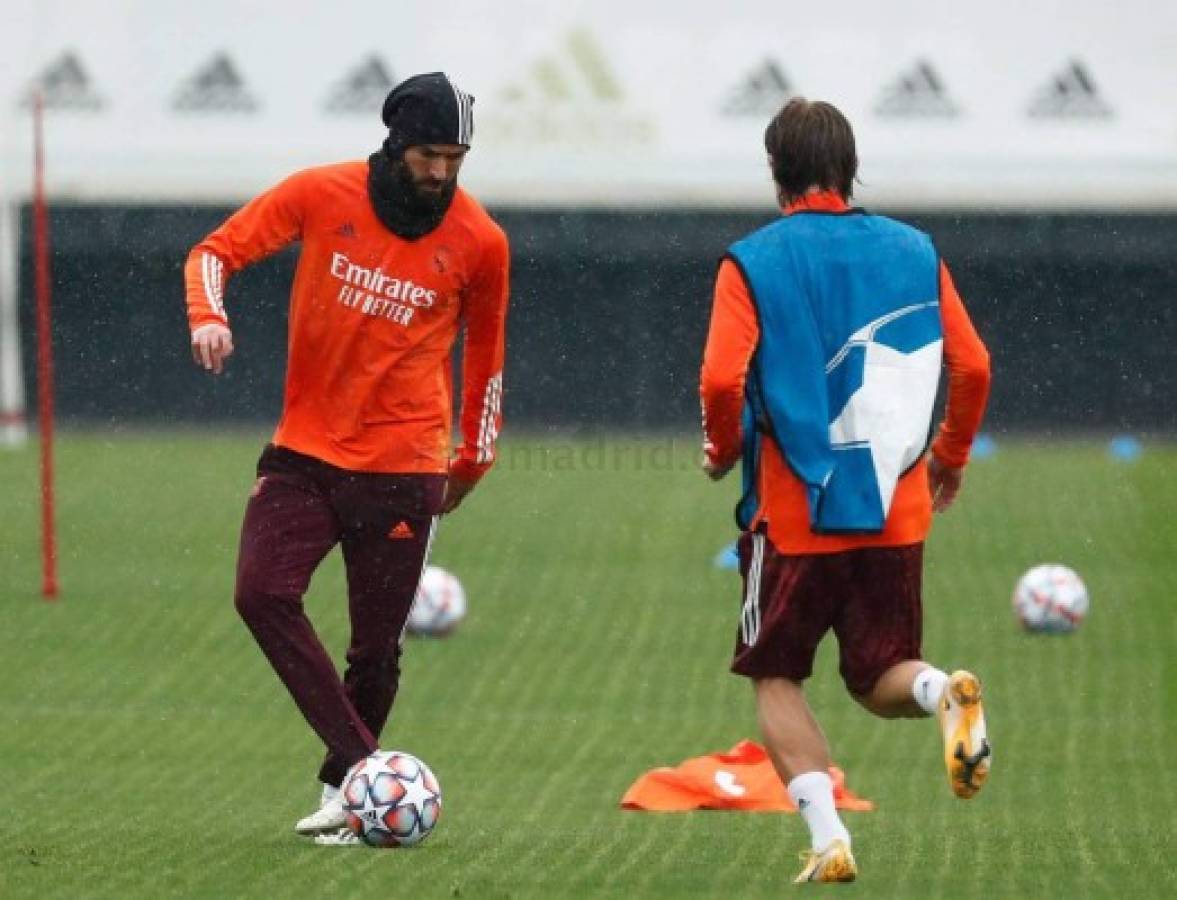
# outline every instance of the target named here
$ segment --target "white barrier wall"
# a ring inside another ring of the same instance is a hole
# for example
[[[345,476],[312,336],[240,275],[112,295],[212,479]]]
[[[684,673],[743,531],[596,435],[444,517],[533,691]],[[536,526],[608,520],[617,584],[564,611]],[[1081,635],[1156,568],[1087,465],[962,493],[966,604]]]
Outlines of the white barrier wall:
[[[440,4],[384,0],[199,0],[0,0],[0,443],[20,441],[25,431],[17,333],[15,201],[29,197],[31,183],[30,93],[38,88],[45,99],[49,193],[53,201],[217,203],[241,201],[299,167],[366,155],[384,137],[377,110],[391,85],[412,73],[443,69],[477,98],[475,144],[462,178],[484,201],[497,205],[773,207],[762,145],[763,126],[789,95],[833,100],[853,120],[860,144],[861,203],[889,208],[1177,210],[1177,3],[1172,0],[991,0],[983,4],[864,0],[825,4],[784,0],[562,0],[446,0]]]
[[[364,155],[382,139],[378,105],[392,83],[415,72],[443,69],[477,98],[475,147],[464,178],[486,201],[502,204],[769,206],[771,198],[760,139],[767,119],[791,93],[832,100],[849,115],[859,136],[863,203],[909,207],[1175,208],[1177,200],[1177,4],[1167,0],[1039,2],[996,0],[983,4],[853,1],[838,4],[619,0],[551,3],[544,0],[452,0],[439,4],[359,0],[306,3],[266,0],[0,0],[0,153],[8,186],[27,193],[31,141],[26,97],[39,84],[46,96],[50,191],[56,197],[108,201],[238,201],[300,166]]]

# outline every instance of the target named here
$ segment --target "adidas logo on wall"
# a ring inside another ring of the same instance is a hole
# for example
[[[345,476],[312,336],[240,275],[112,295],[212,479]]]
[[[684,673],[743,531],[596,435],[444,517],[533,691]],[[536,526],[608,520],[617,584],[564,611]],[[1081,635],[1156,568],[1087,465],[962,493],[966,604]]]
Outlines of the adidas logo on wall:
[[[925,60],[918,60],[911,70],[900,75],[897,80],[887,87],[875,107],[876,114],[883,117],[906,118],[950,118],[960,115],[960,109],[949,97],[942,80],[933,67]]]
[[[524,102],[533,101],[554,103],[576,100],[595,102],[612,103],[622,100],[623,93],[595,39],[588,31],[577,29],[567,36],[562,54],[539,58],[532,66],[527,78],[508,85],[502,92],[503,99],[510,102]]]
[[[1036,94],[1027,111],[1030,117],[1048,119],[1107,118],[1113,116],[1113,110],[1101,97],[1092,77],[1085,66],[1077,60],[1072,60],[1068,66],[1056,76]]]
[[[371,55],[357,65],[332,87],[324,104],[325,111],[338,114],[378,114],[384,100],[395,84],[393,75],[377,55]]]
[[[258,108],[258,103],[246,88],[244,81],[230,58],[225,53],[219,53],[181,85],[174,98],[172,108],[181,112],[232,112],[236,113],[251,112]]]
[[[76,53],[67,51],[60,58],[50,65],[32,82],[21,102],[22,106],[31,107],[35,95],[39,90],[45,110],[96,111],[104,105],[103,100],[93,89],[88,76]]]
[[[568,33],[559,51],[535,60],[522,76],[507,84],[499,93],[503,103],[495,105],[482,122],[489,140],[495,141],[551,144],[555,143],[608,145],[643,144],[653,139],[653,120],[630,109],[622,87],[595,37],[588,30],[576,29]]]
[[[723,114],[733,116],[755,116],[761,118],[772,117],[778,112],[788,99],[796,94],[784,73],[775,61],[767,58],[762,64],[747,74],[741,83],[731,91],[721,110]]]

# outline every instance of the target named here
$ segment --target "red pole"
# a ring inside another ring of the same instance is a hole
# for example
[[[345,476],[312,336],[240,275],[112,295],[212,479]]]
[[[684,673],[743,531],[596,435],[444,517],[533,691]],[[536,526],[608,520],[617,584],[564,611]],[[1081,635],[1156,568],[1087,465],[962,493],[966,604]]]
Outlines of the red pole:
[[[44,186],[43,105],[39,91],[34,99],[34,198],[33,202],[35,287],[37,306],[37,356],[42,508],[43,597],[47,600],[55,599],[58,593],[54,498],[53,438],[54,412],[54,376],[51,327],[51,289],[49,265],[49,228]]]

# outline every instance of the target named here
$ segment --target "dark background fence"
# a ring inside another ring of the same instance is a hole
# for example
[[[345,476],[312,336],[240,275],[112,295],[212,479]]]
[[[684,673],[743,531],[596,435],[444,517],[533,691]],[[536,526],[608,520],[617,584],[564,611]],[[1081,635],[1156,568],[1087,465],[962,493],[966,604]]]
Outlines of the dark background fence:
[[[993,430],[1071,431],[1172,431],[1177,377],[1174,259],[1177,253],[1177,215],[905,214],[893,213],[931,232],[993,357],[994,379],[988,424]],[[632,212],[502,210],[496,215],[512,240],[513,284],[504,408],[511,428],[695,429],[698,417],[697,377],[717,260],[729,242],[770,219],[769,214],[668,211]],[[188,249],[231,211],[223,208],[60,206],[52,212],[55,345],[59,415],[79,423],[273,422],[280,408],[284,363],[286,298],[295,255],[287,251],[235,276],[226,293],[238,351],[226,375],[212,380],[189,362],[181,271]],[[21,279],[25,369],[30,399],[34,388],[31,217],[27,208],[22,217]]]

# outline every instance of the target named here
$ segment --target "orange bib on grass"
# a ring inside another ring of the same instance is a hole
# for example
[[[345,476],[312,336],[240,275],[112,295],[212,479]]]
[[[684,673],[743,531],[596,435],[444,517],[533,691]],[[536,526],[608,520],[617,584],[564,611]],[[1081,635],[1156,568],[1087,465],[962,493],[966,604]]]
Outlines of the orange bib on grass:
[[[765,749],[755,742],[743,740],[726,753],[716,753],[690,759],[674,768],[660,767],[641,775],[622,797],[622,809],[649,811],[685,811],[701,809],[796,812],[796,808],[772,766]],[[835,806],[843,810],[868,811],[875,809],[873,803],[856,795],[845,786],[845,776],[841,769],[831,766],[829,771],[834,783]]]

